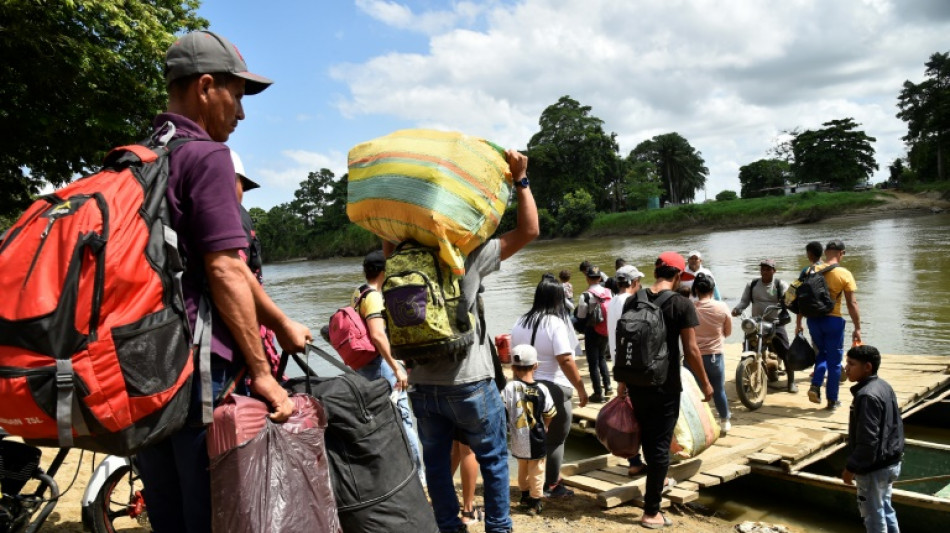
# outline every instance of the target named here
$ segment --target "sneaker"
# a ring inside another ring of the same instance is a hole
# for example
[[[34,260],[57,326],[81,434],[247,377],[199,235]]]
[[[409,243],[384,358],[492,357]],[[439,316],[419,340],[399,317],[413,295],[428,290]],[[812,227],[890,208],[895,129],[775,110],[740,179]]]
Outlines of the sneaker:
[[[839,401],[831,402],[829,401],[826,407],[827,410],[833,412],[837,411],[841,406],[841,402]]]
[[[730,419],[726,418],[722,418],[720,421],[721,432],[721,436],[725,436],[731,428],[731,424]]]
[[[808,397],[810,402],[817,404],[821,402],[821,394],[820,387],[816,385],[811,385],[808,391]]]
[[[530,499],[530,493],[527,491],[522,491],[521,494],[519,503],[519,507],[526,507]]]
[[[550,499],[566,499],[574,496],[574,491],[565,487],[561,479],[556,484],[545,489],[544,493],[544,497]]]
[[[798,393],[799,390],[797,384],[793,381],[788,383],[787,390],[788,393],[794,394]]]
[[[542,500],[540,499],[529,498],[527,513],[532,516],[537,516],[541,514],[543,507]]]
[[[590,395],[588,399],[589,403],[603,403],[604,401],[603,396],[600,394],[596,393],[592,395]]]

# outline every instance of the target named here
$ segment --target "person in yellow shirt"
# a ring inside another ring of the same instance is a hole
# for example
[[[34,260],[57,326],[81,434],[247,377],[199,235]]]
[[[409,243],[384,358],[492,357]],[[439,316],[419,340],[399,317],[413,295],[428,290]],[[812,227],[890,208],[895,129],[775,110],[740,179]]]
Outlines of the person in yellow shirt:
[[[825,263],[814,268],[819,271],[835,266],[824,275],[831,298],[836,302],[833,308],[826,316],[810,317],[806,319],[812,340],[817,349],[815,368],[808,394],[809,400],[813,403],[821,403],[821,389],[826,373],[828,377],[826,387],[827,409],[833,411],[841,405],[838,398],[843,350],[845,322],[841,314],[842,295],[853,325],[852,343],[861,344],[861,329],[860,316],[856,297],[857,285],[851,272],[839,264],[845,253],[845,244],[840,240],[831,240],[825,247]]]

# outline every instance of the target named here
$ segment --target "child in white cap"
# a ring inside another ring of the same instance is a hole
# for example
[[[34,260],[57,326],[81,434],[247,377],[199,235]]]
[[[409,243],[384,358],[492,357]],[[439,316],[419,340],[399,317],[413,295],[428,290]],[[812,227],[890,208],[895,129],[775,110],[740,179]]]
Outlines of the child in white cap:
[[[533,346],[526,344],[520,344],[511,349],[512,368],[514,379],[509,382],[502,393],[502,398],[506,408],[510,438],[510,452],[518,461],[518,484],[521,491],[521,505],[526,508],[529,514],[536,515],[542,511],[542,501],[546,454],[545,445],[546,429],[557,412],[547,387],[542,384],[534,381],[534,372],[538,366],[537,352]]]

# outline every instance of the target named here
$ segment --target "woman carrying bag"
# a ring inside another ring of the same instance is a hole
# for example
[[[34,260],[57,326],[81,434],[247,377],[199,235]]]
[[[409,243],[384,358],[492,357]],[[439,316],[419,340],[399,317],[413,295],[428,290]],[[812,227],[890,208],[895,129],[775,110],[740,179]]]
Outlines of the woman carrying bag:
[[[536,289],[532,308],[516,322],[511,334],[511,345],[532,344],[538,353],[538,367],[534,375],[536,380],[545,384],[550,392],[557,408],[557,413],[549,426],[546,438],[546,467],[544,497],[549,498],[568,498],[574,493],[564,486],[559,475],[563,461],[564,447],[569,432],[572,419],[572,398],[576,389],[581,408],[588,403],[588,395],[574,359],[575,351],[579,344],[570,322],[570,318],[565,305],[565,293],[562,285],[552,274],[544,274]]]

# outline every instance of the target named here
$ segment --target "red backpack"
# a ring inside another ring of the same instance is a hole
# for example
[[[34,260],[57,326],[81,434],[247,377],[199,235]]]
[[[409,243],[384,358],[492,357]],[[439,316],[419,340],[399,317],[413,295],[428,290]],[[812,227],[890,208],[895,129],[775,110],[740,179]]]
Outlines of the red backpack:
[[[34,202],[11,228],[0,237],[0,307],[0,427],[37,445],[78,447],[111,454],[128,455],[175,432],[184,424],[189,408],[193,366],[191,337],[180,282],[183,265],[177,246],[177,234],[170,228],[165,196],[168,177],[168,154],[184,140],[165,145],[164,141],[116,148],[107,156],[102,169]]]
[[[359,313],[358,309],[366,295],[375,290],[370,286],[361,291],[359,298],[355,304],[338,309],[330,318],[329,331],[330,342],[340,355],[345,363],[354,370],[358,370],[374,359],[378,353],[369,336],[365,321]]]

